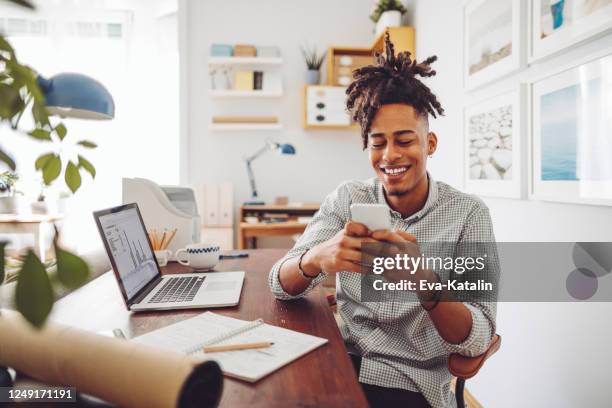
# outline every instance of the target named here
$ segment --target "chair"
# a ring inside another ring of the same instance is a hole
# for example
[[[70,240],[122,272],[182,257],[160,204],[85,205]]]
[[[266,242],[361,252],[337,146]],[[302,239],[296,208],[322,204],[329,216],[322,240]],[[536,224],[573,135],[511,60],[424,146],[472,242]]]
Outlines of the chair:
[[[483,355],[472,357],[467,357],[456,353],[450,354],[448,363],[449,371],[457,378],[455,391],[455,395],[458,408],[465,408],[464,394],[465,382],[466,380],[475,376],[483,365],[486,360],[499,350],[501,343],[501,336],[495,334],[487,351]]]

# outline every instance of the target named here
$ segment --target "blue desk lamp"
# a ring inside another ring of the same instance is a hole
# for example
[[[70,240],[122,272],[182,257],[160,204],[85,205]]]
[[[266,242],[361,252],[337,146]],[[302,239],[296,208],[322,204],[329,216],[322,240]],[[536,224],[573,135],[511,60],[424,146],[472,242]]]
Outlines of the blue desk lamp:
[[[244,202],[244,205],[262,205],[266,203],[258,199],[254,175],[252,170],[251,163],[260,156],[268,151],[276,151],[281,154],[286,155],[293,155],[297,152],[292,144],[282,144],[275,142],[270,139],[266,139],[266,144],[252,155],[244,159],[246,164],[251,190],[252,192],[250,201]]]
[[[47,79],[39,75],[37,81],[45,97],[46,107],[50,115],[57,115],[64,118],[66,117],[96,120],[109,120],[114,118],[115,108],[114,100],[106,88],[100,83],[94,79],[84,75],[75,73],[62,73]]]

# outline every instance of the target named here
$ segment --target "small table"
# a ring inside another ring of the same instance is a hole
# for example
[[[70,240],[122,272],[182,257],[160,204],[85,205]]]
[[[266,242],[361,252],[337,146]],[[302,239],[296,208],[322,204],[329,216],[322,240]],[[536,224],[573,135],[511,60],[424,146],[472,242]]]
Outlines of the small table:
[[[319,209],[320,205],[317,203],[297,205],[278,205],[274,204],[264,205],[245,205],[240,207],[240,220],[238,234],[238,249],[252,248],[256,248],[257,244],[256,237],[271,236],[285,236],[303,233],[308,223],[299,221],[297,217],[312,217]],[[286,215],[286,220],[275,222],[246,222],[248,216],[257,217],[260,221],[264,214],[281,215]]]
[[[367,407],[367,403],[323,290],[317,287],[303,299],[288,302],[276,300],[271,293],[267,281],[268,272],[274,263],[284,255],[285,249],[262,249],[249,251],[249,258],[224,260],[214,269],[223,271],[245,270],[245,279],[239,306],[213,309],[215,313],[246,320],[261,318],[267,323],[328,339],[329,343],[311,352],[255,383],[250,383],[226,377],[220,407]],[[88,330],[99,331],[120,328],[128,338],[140,335],[199,314],[206,310],[185,310],[139,313],[127,312],[112,272],[104,274],[57,302],[50,320]],[[191,272],[190,268],[172,263],[163,269],[163,273]]]
[[[63,218],[61,215],[23,214],[0,214],[0,233],[13,234],[23,234],[34,235],[34,239],[36,243],[34,250],[41,260],[45,260],[47,246],[45,242],[45,234],[51,227],[54,222],[59,221]]]

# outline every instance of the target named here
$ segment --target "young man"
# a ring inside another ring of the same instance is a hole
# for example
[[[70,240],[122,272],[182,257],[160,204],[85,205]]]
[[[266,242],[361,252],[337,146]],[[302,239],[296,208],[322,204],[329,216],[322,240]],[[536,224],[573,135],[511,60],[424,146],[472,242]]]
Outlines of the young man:
[[[434,181],[426,171],[427,159],[436,151],[438,138],[428,127],[428,115],[443,114],[443,110],[435,95],[417,78],[436,75],[429,65],[437,59],[433,56],[418,64],[406,52],[396,56],[387,35],[385,56],[378,55],[376,64],[355,71],[353,84],[349,85],[347,106],[361,125],[364,150],[368,149],[371,165],[377,177],[363,182],[345,182],[329,195],[295,246],[270,271],[269,282],[275,297],[286,300],[302,297],[330,273],[337,273],[337,297],[338,311],[344,322],[342,333],[355,365],[366,396],[372,406],[445,407],[455,405],[450,390],[451,376],[447,367],[449,353],[457,352],[471,357],[486,352],[495,331],[495,302],[439,301],[449,297],[447,292],[417,290],[414,302],[389,301],[379,302],[361,302],[362,244],[378,242],[396,244],[434,242],[495,242],[488,209],[479,199],[462,193],[443,183]],[[382,203],[389,207],[392,231],[370,231],[363,225],[350,221],[350,206],[354,203]],[[412,278],[434,283],[441,279],[435,272],[421,268]]]

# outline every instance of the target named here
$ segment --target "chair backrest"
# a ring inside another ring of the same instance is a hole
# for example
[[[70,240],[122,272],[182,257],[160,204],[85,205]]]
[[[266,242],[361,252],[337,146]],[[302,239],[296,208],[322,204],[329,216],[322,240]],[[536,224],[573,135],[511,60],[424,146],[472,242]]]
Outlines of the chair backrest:
[[[451,374],[458,378],[466,380],[476,375],[487,359],[500,349],[501,341],[501,335],[495,334],[489,347],[485,353],[481,355],[473,357],[468,357],[455,353],[451,354],[449,357],[448,367]]]

